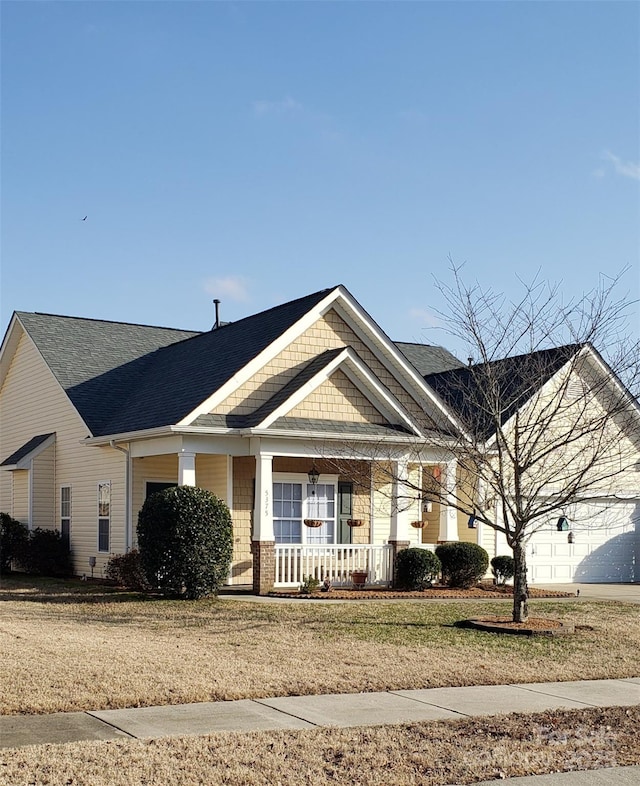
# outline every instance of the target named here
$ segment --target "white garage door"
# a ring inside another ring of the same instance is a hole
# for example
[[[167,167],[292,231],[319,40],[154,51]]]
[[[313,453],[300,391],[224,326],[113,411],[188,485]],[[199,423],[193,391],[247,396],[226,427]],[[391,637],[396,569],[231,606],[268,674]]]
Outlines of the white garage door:
[[[596,583],[612,583],[640,581],[640,500],[622,502],[612,500],[608,502],[584,502],[569,511],[569,530],[573,535],[573,543],[568,542],[568,531],[557,531],[557,517],[550,520],[549,526],[537,531],[529,542],[527,550],[528,575],[530,583],[561,582]]]

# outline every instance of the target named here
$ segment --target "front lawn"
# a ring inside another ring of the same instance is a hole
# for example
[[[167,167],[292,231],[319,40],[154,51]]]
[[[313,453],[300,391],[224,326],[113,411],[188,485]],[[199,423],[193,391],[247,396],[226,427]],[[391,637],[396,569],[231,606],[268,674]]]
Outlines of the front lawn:
[[[592,629],[582,629],[573,637],[550,639],[510,637],[455,628],[453,623],[467,617],[508,613],[511,601],[318,603],[260,603],[244,600],[172,601],[142,598],[91,583],[38,581],[24,577],[4,578],[0,598],[0,637],[2,641],[0,714],[39,713],[287,695],[390,690],[428,687],[639,676],[637,654],[640,649],[640,616],[636,605],[566,601],[532,601],[532,614],[554,616]]]

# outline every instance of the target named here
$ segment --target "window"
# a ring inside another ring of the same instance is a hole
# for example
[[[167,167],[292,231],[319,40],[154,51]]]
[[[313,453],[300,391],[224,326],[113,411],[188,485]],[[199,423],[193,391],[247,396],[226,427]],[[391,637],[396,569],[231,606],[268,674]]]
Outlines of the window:
[[[98,552],[109,552],[110,548],[110,517],[111,495],[111,481],[98,483]]]
[[[273,503],[274,533],[276,543],[300,543],[302,532],[302,483],[278,483],[273,483]]]
[[[319,483],[314,486],[307,482],[306,476],[292,476],[273,483],[273,518],[275,543],[286,543],[332,544],[336,542],[336,482]],[[324,525],[317,528],[309,528],[302,525],[305,518],[321,519]]]
[[[60,490],[60,529],[62,540],[68,550],[70,549],[71,508],[72,493],[71,486],[62,486]]]

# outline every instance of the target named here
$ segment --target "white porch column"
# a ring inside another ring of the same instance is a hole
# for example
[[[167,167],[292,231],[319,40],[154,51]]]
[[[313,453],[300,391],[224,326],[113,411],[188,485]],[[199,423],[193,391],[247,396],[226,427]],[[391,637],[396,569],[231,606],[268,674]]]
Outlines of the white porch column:
[[[454,501],[456,488],[457,461],[453,459],[442,465],[442,472],[441,481],[442,487],[438,542],[459,541],[457,519],[457,510],[450,504]]]
[[[196,486],[196,477],[195,462],[196,454],[192,452],[185,452],[178,452],[178,486]]]
[[[272,475],[273,455],[259,454],[256,458],[256,482],[254,508],[252,541],[275,541],[273,525],[272,484]]]
[[[392,463],[393,478],[392,487],[391,514],[389,542],[409,542],[409,522],[411,514],[411,493],[407,485],[408,475],[408,468],[406,459]]]

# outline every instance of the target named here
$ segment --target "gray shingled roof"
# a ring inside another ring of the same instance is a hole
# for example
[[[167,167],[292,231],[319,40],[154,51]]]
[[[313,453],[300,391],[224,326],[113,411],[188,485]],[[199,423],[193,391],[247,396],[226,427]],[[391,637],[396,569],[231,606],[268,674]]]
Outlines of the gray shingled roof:
[[[472,434],[481,439],[487,439],[495,432],[497,417],[502,425],[581,349],[582,345],[573,344],[498,360],[487,363],[461,367],[425,376],[425,381],[453,411],[457,412]],[[497,402],[493,400],[491,391],[497,392]]]
[[[153,428],[177,423],[213,393],[327,295],[332,290],[326,289],[205,333],[22,312],[18,316],[54,374],[94,436]]]
[[[30,453],[37,449],[38,447],[53,435],[54,432],[31,437],[32,438],[11,455],[1,462],[0,466],[12,466],[18,463]]]
[[[451,353],[443,347],[431,345],[405,342],[395,342],[396,346],[419,372],[422,376],[445,371],[465,365]]]

